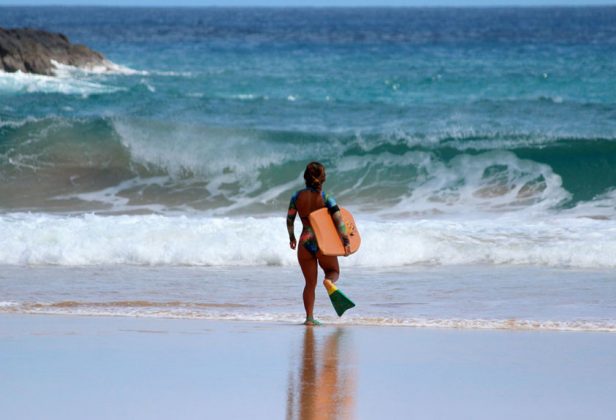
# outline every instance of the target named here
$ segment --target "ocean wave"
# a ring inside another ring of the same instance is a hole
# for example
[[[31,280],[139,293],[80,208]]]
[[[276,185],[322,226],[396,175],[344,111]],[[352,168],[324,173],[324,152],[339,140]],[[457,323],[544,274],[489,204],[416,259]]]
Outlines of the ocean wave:
[[[393,145],[389,148],[380,137],[367,140],[361,137],[335,137],[297,133],[282,133],[260,130],[207,127],[195,125],[142,122],[135,120],[114,119],[113,126],[125,147],[130,151],[131,159],[146,167],[164,169],[164,173],[176,178],[194,177],[207,179],[205,190],[210,197],[224,197],[228,204],[217,208],[215,214],[224,214],[267,202],[290,193],[294,186],[300,187],[299,174],[280,170],[293,162],[310,160],[312,150],[332,157],[325,162],[343,181],[332,187],[346,200],[360,207],[362,201],[370,207],[374,201],[384,201],[388,208],[383,210],[390,213],[439,214],[484,211],[500,212],[532,209],[536,211],[558,208],[573,198],[561,176],[552,169],[549,160],[541,164],[542,155],[537,159],[522,159],[516,148],[504,149],[495,147],[503,138],[497,137],[491,140],[494,144],[479,151],[459,147],[459,152],[451,157],[444,156],[452,145],[446,141],[438,148]],[[560,139],[555,148],[576,147],[581,141],[588,154],[588,141]],[[597,140],[597,147],[616,147],[616,142]],[[595,196],[603,193],[607,185],[595,190]],[[283,179],[275,175],[287,172],[289,178]],[[534,152],[542,149],[544,143],[530,149]],[[458,141],[471,143],[471,139],[460,137]],[[382,192],[390,192],[389,196],[382,197]],[[310,148],[303,147],[305,142],[311,144]]]
[[[50,119],[48,118],[38,118],[31,116],[22,119],[4,120],[0,120],[0,129],[5,128],[9,128],[14,129],[22,127],[28,124],[36,123]]]
[[[411,150],[416,149],[434,150],[449,149],[460,151],[478,151],[534,149],[540,150],[548,148],[563,148],[580,146],[587,147],[605,143],[616,144],[616,139],[612,132],[589,134],[582,134],[554,131],[549,133],[543,132],[500,130],[459,126],[461,127],[450,127],[427,132],[417,132],[400,129],[395,129],[376,135],[358,135],[357,144],[363,152],[370,152],[376,149],[386,147],[394,147]]]
[[[289,159],[299,148],[289,144],[276,144],[269,141],[259,132],[255,130],[205,126],[201,125],[157,123],[152,121],[114,119],[112,123],[122,142],[131,153],[132,159],[145,165],[152,165],[164,169],[168,173],[179,176],[184,174],[217,175],[232,173],[237,179],[252,177],[258,170]]]
[[[562,186],[562,180],[549,166],[531,161],[520,159],[512,152],[494,151],[476,155],[461,154],[448,161],[444,161],[430,153],[420,152],[408,152],[403,155],[382,154],[370,160],[347,159],[343,158],[337,166],[341,171],[356,174],[375,168],[377,172],[387,168],[414,168],[415,175],[408,177],[410,183],[408,191],[399,195],[398,201],[378,212],[385,214],[410,214],[421,215],[478,212],[499,212],[521,210],[534,212],[554,208],[570,198],[569,194]],[[365,185],[358,186],[352,189],[360,192],[365,188],[378,188],[378,185],[370,185],[366,180]]]
[[[559,138],[510,137],[497,133],[476,134],[447,132],[437,139],[393,137],[383,134],[318,133],[215,126],[174,121],[155,121],[137,118],[71,118],[51,116],[46,118],[11,119],[0,122],[0,174],[5,182],[0,187],[5,199],[2,208],[17,210],[91,211],[172,213],[178,211],[198,211],[208,215],[269,214],[281,211],[292,192],[302,186],[301,173],[306,162],[316,158],[325,162],[331,176],[326,189],[346,205],[385,216],[439,217],[443,215],[510,213],[545,214],[576,208],[577,215],[610,218],[616,217],[613,193],[616,162],[616,138]],[[28,194],[13,193],[25,182],[30,186]]]
[[[246,217],[230,218],[144,215],[102,216],[93,215],[69,216],[19,213],[0,216],[0,232],[4,244],[0,251],[0,265],[51,265],[78,266],[126,264],[133,265],[220,266],[291,266],[296,264],[296,254],[288,249],[288,240],[282,216],[261,218]],[[412,265],[531,265],[553,267],[616,268],[616,221],[555,217],[532,221],[522,218],[504,218],[469,220],[399,220],[377,221],[357,213],[357,219],[363,239],[362,251],[341,261],[344,266],[382,267],[396,267]]]

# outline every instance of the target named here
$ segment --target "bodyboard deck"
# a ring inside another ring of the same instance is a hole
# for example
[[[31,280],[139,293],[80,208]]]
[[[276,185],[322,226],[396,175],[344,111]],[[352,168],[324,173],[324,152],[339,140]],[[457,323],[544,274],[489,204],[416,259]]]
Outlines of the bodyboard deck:
[[[312,212],[309,216],[310,223],[315,233],[319,250],[325,255],[332,256],[343,256],[345,252],[343,244],[333,220],[326,207]],[[361,242],[361,238],[353,217],[349,211],[344,208],[340,207],[340,211],[346,227],[350,242],[351,253],[355,252],[359,249]]]

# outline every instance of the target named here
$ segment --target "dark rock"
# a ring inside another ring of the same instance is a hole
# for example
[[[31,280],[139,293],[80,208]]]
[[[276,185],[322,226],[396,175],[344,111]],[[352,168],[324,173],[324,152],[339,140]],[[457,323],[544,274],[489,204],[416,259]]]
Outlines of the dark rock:
[[[86,69],[101,66],[108,68],[110,63],[99,53],[81,44],[71,44],[67,37],[62,34],[32,29],[6,29],[0,28],[0,71],[13,72],[19,71],[47,75],[54,75],[54,69],[52,59],[59,63]]]

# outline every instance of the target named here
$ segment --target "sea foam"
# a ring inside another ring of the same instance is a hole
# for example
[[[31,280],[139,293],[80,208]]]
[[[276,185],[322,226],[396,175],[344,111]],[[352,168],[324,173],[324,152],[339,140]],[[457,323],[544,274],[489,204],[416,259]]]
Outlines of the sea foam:
[[[303,315],[293,312],[244,311],[231,308],[219,309],[204,306],[199,307],[175,303],[168,305],[144,302],[129,302],[122,304],[111,302],[107,304],[80,302],[64,302],[59,304],[33,303],[20,304],[12,302],[8,305],[3,305],[0,301],[0,313],[91,316],[98,316],[179,319],[195,319],[225,321],[237,321],[287,323],[299,324],[304,320]],[[378,316],[346,315],[343,319],[329,315],[322,315],[318,318],[327,324],[401,327],[441,329],[543,331],[600,332],[616,333],[616,322],[609,320],[602,321],[590,320],[555,320],[521,319],[443,318],[420,318],[409,316],[386,317]]]
[[[76,95],[87,96],[97,94],[102,94],[113,93],[122,90],[122,88],[108,85],[84,78],[79,78],[73,77],[67,73],[61,76],[50,76],[34,74],[28,74],[20,72],[10,73],[0,72],[0,93],[20,94],[45,93],[58,93],[68,95]]]
[[[0,236],[4,239],[0,248],[0,264],[17,265],[44,265],[48,264],[69,266],[130,264],[135,265],[231,266],[295,265],[296,254],[289,249],[284,217],[219,217],[140,215],[103,216],[96,215],[64,216],[44,214],[13,213],[0,216]],[[410,220],[406,219],[391,220],[373,219],[357,213],[357,220],[364,244],[358,253],[342,260],[342,265],[372,267],[395,267],[420,264],[438,265],[491,264],[536,265],[553,267],[616,268],[616,221],[558,217],[534,221],[503,217],[492,219],[463,220],[427,219]]]

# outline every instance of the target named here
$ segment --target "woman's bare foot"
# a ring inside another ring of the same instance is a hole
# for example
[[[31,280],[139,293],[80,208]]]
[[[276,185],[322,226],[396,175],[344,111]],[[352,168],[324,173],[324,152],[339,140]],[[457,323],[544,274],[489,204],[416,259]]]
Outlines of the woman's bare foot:
[[[312,317],[307,317],[303,325],[310,326],[318,326],[322,323]]]

